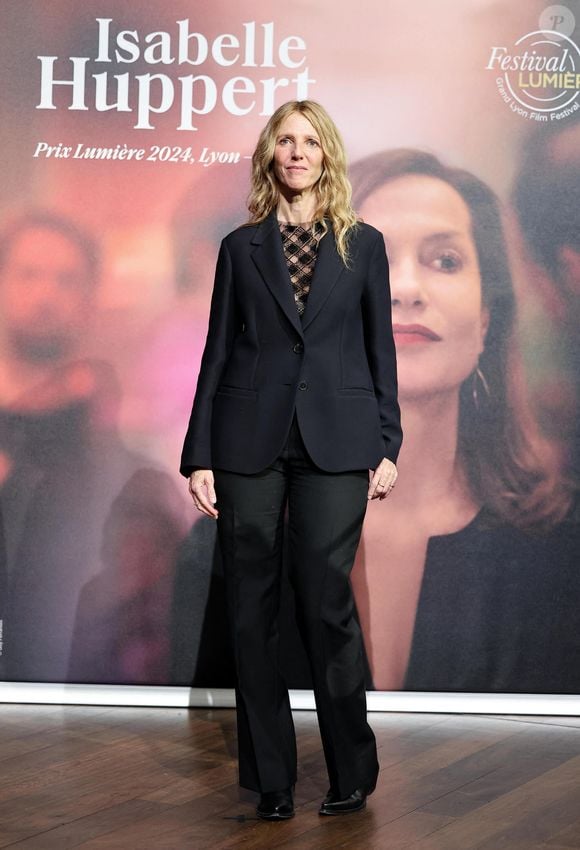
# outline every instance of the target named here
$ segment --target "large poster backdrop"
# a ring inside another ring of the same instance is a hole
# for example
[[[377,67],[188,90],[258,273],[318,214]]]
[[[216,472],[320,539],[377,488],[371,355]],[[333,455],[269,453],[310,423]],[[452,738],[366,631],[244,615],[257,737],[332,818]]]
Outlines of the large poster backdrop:
[[[369,688],[384,690],[580,693],[580,556],[577,521],[580,277],[580,37],[578,8],[527,0],[460,0],[350,3],[343,0],[298,0],[294,4],[117,0],[23,0],[2,4],[2,177],[0,250],[0,595],[2,676],[6,681],[226,685],[233,684],[214,522],[195,512],[177,468],[205,339],[215,260],[221,237],[244,219],[250,154],[267,116],[286,99],[314,98],[328,109],[346,138],[357,210],[385,234],[390,266],[404,432],[397,488],[390,500],[370,502],[352,580],[366,646]],[[289,586],[283,604],[282,650],[290,686],[309,687],[308,671],[294,621]]]

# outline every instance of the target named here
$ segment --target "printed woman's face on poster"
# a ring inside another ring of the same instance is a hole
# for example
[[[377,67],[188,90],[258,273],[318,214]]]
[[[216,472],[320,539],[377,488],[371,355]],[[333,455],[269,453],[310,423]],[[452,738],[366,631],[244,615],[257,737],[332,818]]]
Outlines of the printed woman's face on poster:
[[[468,207],[456,190],[442,180],[424,175],[404,175],[378,187],[365,201],[360,210],[363,219],[375,226],[384,234],[389,259],[393,325],[397,354],[400,400],[404,411],[405,403],[429,394],[457,392],[460,385],[474,371],[483,348],[489,316],[482,300],[481,278]]]

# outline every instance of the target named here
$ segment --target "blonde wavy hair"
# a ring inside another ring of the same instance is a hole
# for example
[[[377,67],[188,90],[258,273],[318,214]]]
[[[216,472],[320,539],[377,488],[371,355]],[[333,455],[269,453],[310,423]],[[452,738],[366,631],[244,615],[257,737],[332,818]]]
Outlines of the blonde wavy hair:
[[[260,134],[252,159],[251,187],[248,202],[250,216],[249,225],[261,222],[276,208],[281,193],[273,171],[274,152],[280,128],[286,118],[295,113],[303,115],[312,125],[318,134],[323,154],[323,167],[321,176],[315,188],[318,202],[313,218],[313,228],[318,221],[323,225],[322,235],[328,231],[328,219],[332,226],[338,252],[345,265],[349,265],[349,239],[359,220],[351,205],[351,186],[347,176],[347,163],[343,140],[336,126],[324,108],[314,100],[288,101],[276,110]]]

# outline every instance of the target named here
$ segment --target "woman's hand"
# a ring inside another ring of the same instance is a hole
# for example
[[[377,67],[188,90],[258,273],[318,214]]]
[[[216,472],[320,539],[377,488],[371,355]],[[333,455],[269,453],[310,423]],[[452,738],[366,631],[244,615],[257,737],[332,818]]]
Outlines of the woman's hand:
[[[369,500],[377,498],[381,500],[387,497],[393,489],[398,475],[395,464],[387,458],[383,459],[375,470],[370,482],[368,496]]]
[[[217,510],[213,505],[216,501],[216,496],[214,486],[214,476],[211,469],[201,469],[193,471],[189,478],[189,490],[196,508],[210,517],[217,518],[218,514]]]

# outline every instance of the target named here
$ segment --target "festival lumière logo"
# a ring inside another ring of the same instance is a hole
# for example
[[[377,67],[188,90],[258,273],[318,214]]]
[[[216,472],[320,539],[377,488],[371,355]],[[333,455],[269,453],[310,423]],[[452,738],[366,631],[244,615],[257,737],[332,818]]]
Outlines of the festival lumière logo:
[[[510,48],[503,46],[492,46],[486,70],[496,72],[496,84],[500,95],[515,113],[527,119],[542,122],[565,119],[580,108],[580,49],[570,36],[574,33],[575,21],[572,12],[564,6],[552,6],[545,10],[540,19],[540,26],[545,27],[525,34]]]

